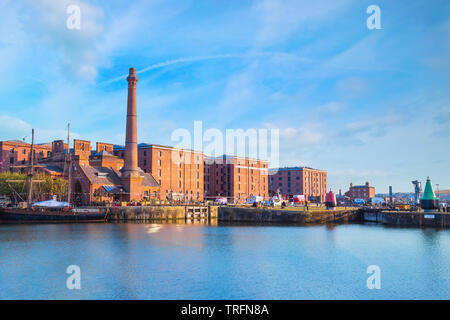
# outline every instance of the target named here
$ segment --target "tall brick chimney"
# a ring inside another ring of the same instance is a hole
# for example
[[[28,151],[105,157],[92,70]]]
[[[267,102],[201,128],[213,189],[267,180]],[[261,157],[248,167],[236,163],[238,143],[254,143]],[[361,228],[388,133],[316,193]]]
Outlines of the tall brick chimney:
[[[129,195],[126,200],[135,200],[140,201],[142,197],[142,178],[138,170],[137,130],[137,103],[136,86],[138,79],[136,75],[136,68],[129,68],[129,76],[127,77],[128,87],[127,115],[126,126],[125,157],[124,162],[124,166],[122,170],[122,182],[125,189]]]

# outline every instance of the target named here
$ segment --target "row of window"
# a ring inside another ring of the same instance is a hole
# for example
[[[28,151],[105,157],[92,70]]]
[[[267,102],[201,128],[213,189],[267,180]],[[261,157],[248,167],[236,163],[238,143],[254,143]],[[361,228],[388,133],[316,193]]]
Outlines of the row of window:
[[[45,153],[42,150],[38,152],[37,153],[36,149],[34,153],[37,155],[44,156]],[[31,151],[32,150],[28,151],[27,149],[22,149],[22,154],[25,155],[30,153]],[[15,149],[13,147],[11,150],[10,148],[10,153],[13,154],[15,153]],[[50,157],[51,155],[51,151],[47,151],[47,157]]]
[[[158,151],[157,154],[160,159],[162,156],[162,151]],[[148,156],[147,155],[147,151],[145,149],[143,152],[144,157]],[[197,155],[195,160],[198,161],[200,161],[200,156]],[[179,158],[181,159],[183,157],[183,153],[179,153]],[[122,158],[124,154],[125,153],[122,153]]]
[[[178,182],[178,187],[181,188],[182,186],[182,182],[180,179]],[[197,189],[200,188],[200,184],[198,180],[196,183],[196,187]],[[160,178],[158,181],[160,186],[161,186],[162,182],[162,181]]]

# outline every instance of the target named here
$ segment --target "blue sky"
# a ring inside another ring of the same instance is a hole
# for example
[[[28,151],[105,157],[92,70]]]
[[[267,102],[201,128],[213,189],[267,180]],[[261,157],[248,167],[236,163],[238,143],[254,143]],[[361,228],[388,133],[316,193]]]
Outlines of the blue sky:
[[[411,179],[425,180],[428,174],[439,187],[450,189],[449,159],[450,117],[450,1],[370,1],[356,0],[330,1],[271,0],[237,1],[150,1],[7,1],[0,4],[0,140],[22,139],[34,126],[38,143],[66,137],[66,125],[69,121],[75,137],[121,144],[124,140],[127,85],[122,78],[131,66],[138,69],[138,133],[140,142],[175,145],[170,136],[177,127],[192,130],[194,120],[202,120],[204,129],[251,128],[280,128],[280,162],[282,166],[305,165],[327,170],[329,187],[347,190],[349,183],[360,184],[370,180],[378,192],[387,192],[389,184],[397,191],[412,191]],[[81,9],[81,30],[69,30],[66,26],[68,4],[78,4]],[[368,30],[366,9],[371,3],[381,7],[381,30]]]

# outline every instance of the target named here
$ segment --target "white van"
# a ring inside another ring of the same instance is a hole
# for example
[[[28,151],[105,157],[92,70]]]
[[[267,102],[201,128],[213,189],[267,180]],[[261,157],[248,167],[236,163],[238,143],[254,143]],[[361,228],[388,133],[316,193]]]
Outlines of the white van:
[[[247,198],[247,204],[259,203],[263,201],[263,197],[259,196],[251,196]]]

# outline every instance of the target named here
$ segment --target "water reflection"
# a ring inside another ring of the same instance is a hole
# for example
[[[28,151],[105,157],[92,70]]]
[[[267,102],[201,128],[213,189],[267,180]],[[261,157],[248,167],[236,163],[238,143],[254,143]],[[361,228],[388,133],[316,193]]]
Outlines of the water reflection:
[[[380,226],[356,225],[296,226],[241,224],[217,225],[217,221],[200,223],[159,221],[152,223],[123,223],[0,225],[0,299],[241,299],[448,299],[450,290],[448,263],[450,259],[450,232],[445,230],[400,228],[385,228]],[[79,265],[82,272],[82,290],[67,290],[65,286],[67,265]],[[382,272],[382,290],[368,290],[366,269],[369,264],[380,265]]]
[[[152,234],[150,233],[155,233],[159,231],[161,227],[161,225],[156,224],[152,224],[147,227],[147,233]]]

